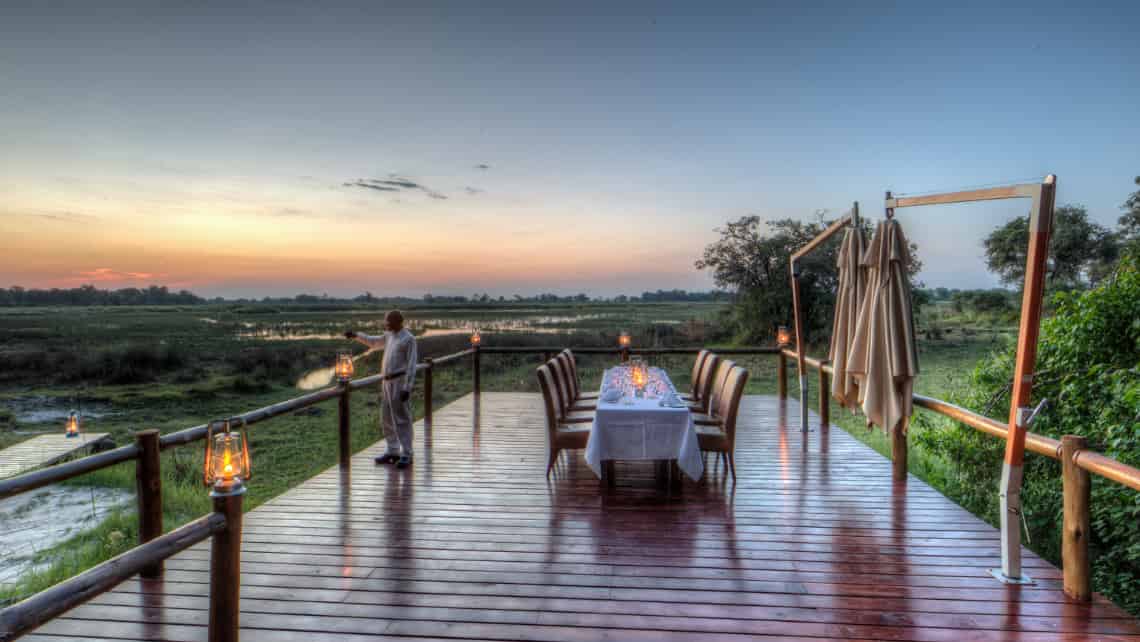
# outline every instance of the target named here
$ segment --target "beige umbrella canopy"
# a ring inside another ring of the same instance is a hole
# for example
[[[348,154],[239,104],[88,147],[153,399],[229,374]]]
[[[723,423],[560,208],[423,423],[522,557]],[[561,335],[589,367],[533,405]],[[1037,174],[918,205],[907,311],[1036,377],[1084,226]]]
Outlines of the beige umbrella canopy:
[[[867,419],[889,431],[895,430],[912,412],[913,381],[919,372],[909,282],[905,271],[908,261],[907,243],[897,221],[890,219],[880,223],[860,262],[867,269],[866,292],[860,306],[853,341],[848,352],[847,373],[855,378],[858,385],[859,401]]]
[[[848,354],[854,340],[860,304],[865,292],[865,279],[866,269],[860,265],[865,243],[863,232],[858,228],[848,228],[840,246],[837,263],[839,280],[829,355],[829,360],[833,368],[833,376],[831,382],[831,394],[842,406],[853,409],[858,406],[858,383],[848,370]]]

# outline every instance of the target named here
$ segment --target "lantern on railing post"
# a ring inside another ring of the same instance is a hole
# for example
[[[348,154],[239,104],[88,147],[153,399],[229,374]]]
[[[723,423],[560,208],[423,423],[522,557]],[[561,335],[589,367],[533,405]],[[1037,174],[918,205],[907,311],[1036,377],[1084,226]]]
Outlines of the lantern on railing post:
[[[790,330],[785,326],[780,325],[778,328],[776,336],[778,346],[782,348],[791,344],[792,340]]]
[[[243,525],[242,499],[246,490],[244,482],[253,479],[244,420],[238,419],[241,427],[236,431],[232,430],[233,419],[210,422],[207,426],[204,480],[210,491],[214,512],[225,518],[225,527],[214,534],[211,545],[209,588],[208,639],[212,642],[238,642],[240,629],[241,541]]]
[[[481,345],[482,339],[479,329],[475,329],[470,336],[470,345],[473,347],[478,347]]]
[[[629,352],[631,344],[631,338],[628,332],[622,331],[619,335],[618,340],[618,344],[621,350],[621,360],[623,363],[629,361]]]
[[[247,440],[243,419],[242,426],[236,431],[232,430],[232,420],[213,421],[207,425],[206,448],[204,467],[204,483],[212,488],[211,496],[223,496],[245,493],[244,482],[253,478]]]
[[[336,358],[335,369],[335,375],[338,383],[343,384],[347,383],[352,379],[354,372],[354,362],[351,354],[347,353],[338,353]]]
[[[65,426],[65,436],[68,438],[77,438],[80,436],[81,428],[81,417],[78,411],[72,410],[67,418]]]

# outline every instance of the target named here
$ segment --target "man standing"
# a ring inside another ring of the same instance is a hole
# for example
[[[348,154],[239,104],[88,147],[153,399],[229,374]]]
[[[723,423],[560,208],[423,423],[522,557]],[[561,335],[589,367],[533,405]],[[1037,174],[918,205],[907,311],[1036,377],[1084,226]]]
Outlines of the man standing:
[[[389,464],[395,462],[400,469],[411,465],[413,458],[413,420],[410,399],[414,381],[417,359],[417,348],[415,339],[411,332],[403,327],[404,318],[399,310],[391,310],[385,316],[385,333],[378,337],[350,330],[345,333],[345,338],[354,339],[374,349],[384,348],[381,371],[382,381],[381,423],[387,443],[387,453],[374,459],[377,464]]]

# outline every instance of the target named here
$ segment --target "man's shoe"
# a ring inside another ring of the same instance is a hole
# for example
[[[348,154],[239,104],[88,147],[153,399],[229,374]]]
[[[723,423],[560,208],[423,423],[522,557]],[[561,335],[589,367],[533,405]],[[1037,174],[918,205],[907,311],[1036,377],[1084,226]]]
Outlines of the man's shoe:
[[[401,469],[408,467],[412,464],[412,456],[404,455],[399,458],[397,463],[397,467]]]
[[[374,462],[377,464],[391,464],[396,462],[401,459],[400,455],[392,453],[386,453],[385,455],[374,457]]]

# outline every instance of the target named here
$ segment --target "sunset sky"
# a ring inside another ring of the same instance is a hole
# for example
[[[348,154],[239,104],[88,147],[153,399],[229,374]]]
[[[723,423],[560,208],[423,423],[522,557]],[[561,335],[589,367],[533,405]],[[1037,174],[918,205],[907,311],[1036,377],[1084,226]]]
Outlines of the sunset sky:
[[[823,208],[838,216],[858,199],[867,217],[881,217],[883,190],[913,193],[1059,175],[1059,203],[1084,203],[1095,220],[1113,225],[1140,169],[1140,2],[1109,3],[827,3],[792,9],[797,3],[357,3],[137,3],[5,3],[0,20],[0,284],[33,287],[170,285],[206,295],[251,296],[311,293],[396,295],[552,292],[609,295],[661,288],[708,289],[712,282],[692,264],[723,222],[746,215],[807,218]],[[1023,202],[908,211],[899,217],[927,266],[921,278],[931,286],[976,287],[996,283],[981,261],[980,238],[1027,207]]]

